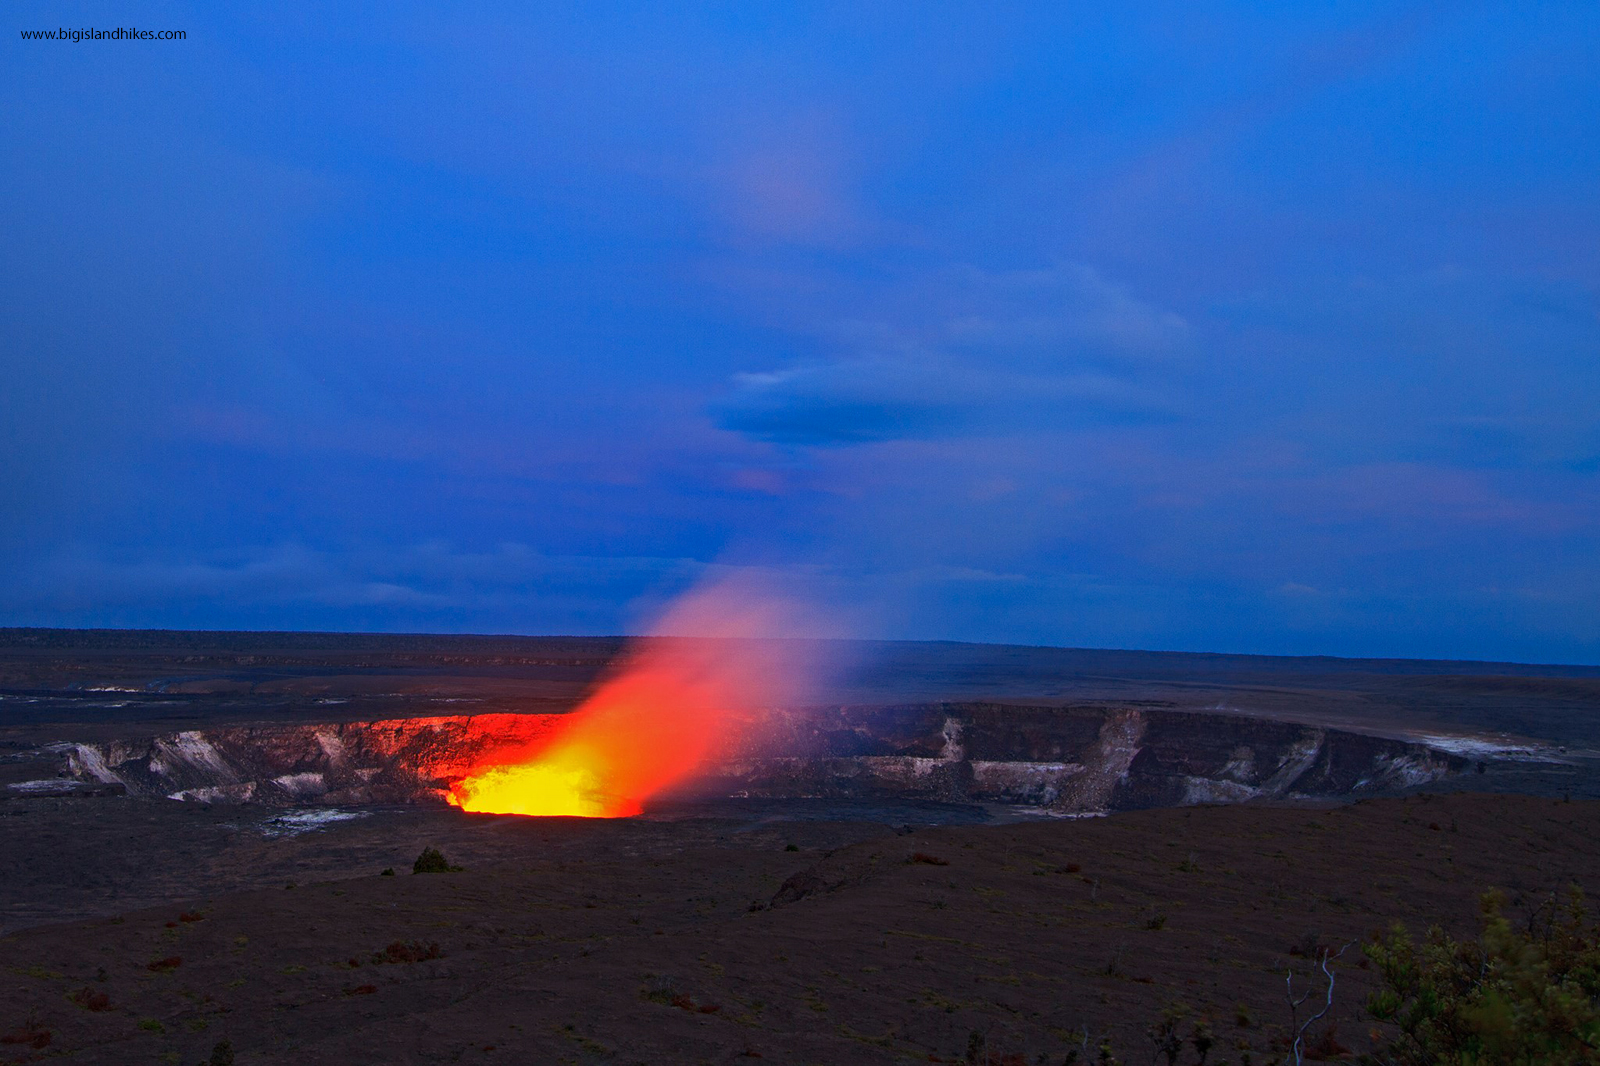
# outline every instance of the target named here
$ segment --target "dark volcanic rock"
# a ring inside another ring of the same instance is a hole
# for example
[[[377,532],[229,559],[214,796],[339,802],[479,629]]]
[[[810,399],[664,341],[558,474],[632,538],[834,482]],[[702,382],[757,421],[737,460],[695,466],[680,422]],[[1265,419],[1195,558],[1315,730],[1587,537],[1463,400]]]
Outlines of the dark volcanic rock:
[[[1421,784],[1464,770],[1467,760],[1417,743],[1235,715],[1099,706],[1023,706],[981,703],[853,708],[774,712],[753,732],[765,741],[727,759],[711,775],[718,788],[764,796],[881,794],[1042,805],[1069,813],[1296,796],[1336,796],[1394,791]]]

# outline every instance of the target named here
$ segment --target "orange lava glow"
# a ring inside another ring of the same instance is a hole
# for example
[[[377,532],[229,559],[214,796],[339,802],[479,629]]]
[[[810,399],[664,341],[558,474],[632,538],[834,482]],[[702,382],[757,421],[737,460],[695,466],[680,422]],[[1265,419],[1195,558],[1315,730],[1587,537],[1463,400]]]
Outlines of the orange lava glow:
[[[776,698],[790,679],[753,642],[723,639],[655,639],[646,642],[572,714],[564,717],[550,741],[536,752],[523,752],[476,767],[449,787],[448,802],[467,811],[542,816],[622,817],[638,814],[649,797],[692,776],[719,744],[733,740],[744,718],[739,711]],[[722,586],[687,597],[663,621],[663,629],[737,638],[770,628],[775,604]]]

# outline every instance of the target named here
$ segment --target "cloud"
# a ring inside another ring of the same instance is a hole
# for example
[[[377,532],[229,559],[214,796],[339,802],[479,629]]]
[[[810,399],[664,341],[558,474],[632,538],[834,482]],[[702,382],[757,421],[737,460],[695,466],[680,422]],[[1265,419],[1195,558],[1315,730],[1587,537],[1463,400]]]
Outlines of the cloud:
[[[221,551],[112,553],[88,547],[70,547],[0,573],[0,598],[9,606],[5,625],[299,628],[376,631],[621,632],[631,620],[625,604],[674,593],[706,571],[705,565],[689,558],[603,557],[547,554],[514,542],[475,552],[434,543],[317,549],[293,541]]]
[[[1048,427],[1065,421],[1080,425],[1151,421],[1171,417],[1172,409],[1160,396],[1145,392],[1127,380],[1103,374],[1028,375],[990,368],[970,361],[877,357],[803,366],[778,371],[735,375],[733,393],[713,408],[719,426],[770,443],[829,446],[906,439],[932,439]]]
[[[1181,317],[1140,300],[1086,266],[1068,265],[1048,270],[990,273],[964,267],[912,286],[922,319],[849,320],[834,328],[836,343],[868,349],[829,361],[734,375],[730,393],[712,407],[719,426],[764,442],[799,445],[844,445],[900,439],[926,439],[1042,428],[1170,419],[1177,407],[1144,365],[1180,349],[1189,329]]]
[[[1050,365],[1063,359],[1099,361],[1115,365],[1140,364],[1179,356],[1191,346],[1192,328],[1184,316],[1142,298],[1088,264],[1067,262],[1045,268],[996,271],[956,264],[907,277],[861,296],[852,289],[855,305],[825,321],[817,331],[833,345],[889,351],[958,351],[1017,364],[1032,362]]]
[[[1187,341],[1190,326],[1182,316],[1134,296],[1128,289],[1105,278],[1098,270],[1084,264],[1066,263],[1049,269],[987,272],[968,267],[950,272],[948,283],[957,290],[952,311],[941,327],[946,342],[954,345],[987,349],[1041,348],[1049,351],[1144,357],[1173,353]]]
[[[1482,270],[1443,268],[1383,275],[1311,279],[1219,308],[1231,340],[1225,358],[1239,373],[1214,379],[1213,401],[1301,443],[1322,462],[1338,466],[1404,462],[1474,469],[1517,469],[1540,473],[1593,470],[1600,457],[1600,429],[1592,415],[1600,395],[1600,306],[1594,294],[1566,281],[1524,278]]]
[[[866,359],[797,367],[776,371],[735,375],[733,394],[717,407],[718,423],[724,428],[764,441],[788,444],[845,444],[947,434],[968,427],[972,414],[969,403],[953,393],[948,375],[900,359]]]

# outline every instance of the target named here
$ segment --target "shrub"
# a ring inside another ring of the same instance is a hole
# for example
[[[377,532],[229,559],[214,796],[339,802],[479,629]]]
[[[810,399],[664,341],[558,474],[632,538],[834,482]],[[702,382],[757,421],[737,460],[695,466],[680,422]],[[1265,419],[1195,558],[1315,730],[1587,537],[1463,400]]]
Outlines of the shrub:
[[[1180,1027],[1190,1013],[1186,1005],[1172,1004],[1164,1010],[1160,1022],[1147,1028],[1146,1034],[1153,1047],[1152,1062],[1158,1056],[1164,1056],[1169,1066],[1174,1066],[1186,1043],[1180,1033]]]
[[[0,1036],[0,1043],[6,1044],[23,1045],[38,1050],[46,1047],[54,1040],[52,1031],[44,1027],[35,1015],[31,1014],[26,1022],[21,1026]]]
[[[1288,954],[1314,960],[1320,959],[1323,953],[1333,949],[1324,943],[1319,933],[1311,930],[1302,935],[1299,940],[1288,948]]]
[[[1321,1032],[1304,1050],[1304,1059],[1312,1061],[1325,1061],[1338,1059],[1351,1054],[1351,1049],[1343,1045],[1338,1039],[1336,1022],[1330,1022]]]
[[[181,956],[170,956],[147,963],[147,969],[152,972],[169,972],[179,967],[182,962]]]
[[[93,1012],[103,1012],[110,1009],[110,1001],[107,993],[85,986],[70,994],[69,998],[73,1003],[86,1010]]]
[[[1600,1063],[1600,928],[1588,922],[1581,891],[1574,886],[1565,903],[1537,911],[1524,930],[1514,930],[1502,913],[1505,898],[1498,892],[1486,893],[1481,901],[1483,931],[1477,939],[1459,943],[1433,927],[1419,944],[1398,924],[1364,949],[1377,970],[1382,986],[1368,998],[1371,1015],[1397,1030],[1380,1052],[1382,1060],[1404,1066],[1466,1066],[1487,1063]]]
[[[409,942],[401,941],[393,942],[381,951],[372,953],[371,960],[373,964],[383,964],[388,963],[397,964],[412,963],[441,958],[442,953],[437,942],[431,942],[426,945],[419,941],[414,940]]]
[[[225,1039],[214,1045],[206,1066],[233,1066],[235,1059],[234,1049],[230,1041]]]
[[[449,872],[459,872],[464,868],[451,865],[441,851],[431,846],[425,848],[414,862],[413,867],[413,874]]]

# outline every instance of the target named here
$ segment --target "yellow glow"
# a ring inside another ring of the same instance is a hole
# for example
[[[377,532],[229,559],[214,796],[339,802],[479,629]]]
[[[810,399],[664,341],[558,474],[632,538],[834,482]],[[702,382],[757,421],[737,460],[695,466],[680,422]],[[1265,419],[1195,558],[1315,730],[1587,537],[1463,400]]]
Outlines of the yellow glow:
[[[466,810],[537,816],[613,817],[623,812],[617,811],[615,801],[603,793],[593,774],[585,768],[540,762],[495,767],[459,782],[448,797],[450,802]]]

